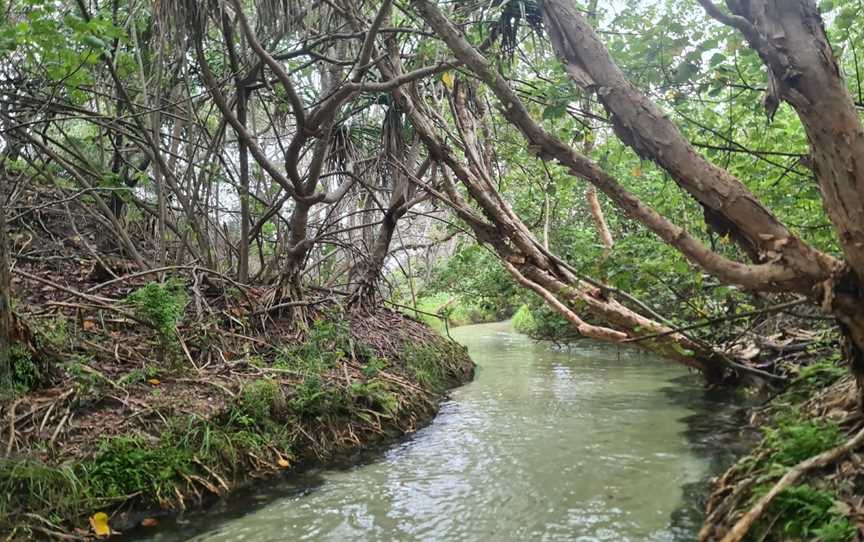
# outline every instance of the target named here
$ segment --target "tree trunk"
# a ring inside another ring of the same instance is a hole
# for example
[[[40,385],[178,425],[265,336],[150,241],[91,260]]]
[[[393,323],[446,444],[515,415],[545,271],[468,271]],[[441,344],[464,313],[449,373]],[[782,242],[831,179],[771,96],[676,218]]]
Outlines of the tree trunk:
[[[247,282],[249,274],[250,223],[249,191],[250,185],[249,158],[247,144],[238,136],[240,176],[240,201],[241,221],[238,264],[238,281],[242,283]],[[245,127],[247,120],[247,93],[246,88],[238,85],[237,90],[237,113],[238,119]]]
[[[354,308],[366,308],[374,306],[376,302],[377,288],[389,250],[398,220],[405,212],[392,208],[387,211],[381,224],[368,259],[363,265],[358,275],[357,282],[349,303]]]
[[[6,218],[6,196],[5,191],[6,179],[5,172],[0,171],[0,384],[8,382],[12,375],[12,368],[11,351],[14,323],[11,307],[11,280],[10,273],[11,264],[7,237]]]
[[[864,210],[864,127],[827,37],[818,7],[813,0],[753,0],[749,2],[728,3],[733,15],[729,16],[707,0],[699,0],[708,13],[721,22],[739,30],[769,69],[765,103],[770,121],[782,99],[794,108],[807,134],[815,177],[819,184],[824,208],[837,233],[837,239],[845,257],[845,263],[833,266],[831,277],[814,287],[825,311],[837,317],[845,338],[845,352],[859,389],[859,402],[864,409]]]

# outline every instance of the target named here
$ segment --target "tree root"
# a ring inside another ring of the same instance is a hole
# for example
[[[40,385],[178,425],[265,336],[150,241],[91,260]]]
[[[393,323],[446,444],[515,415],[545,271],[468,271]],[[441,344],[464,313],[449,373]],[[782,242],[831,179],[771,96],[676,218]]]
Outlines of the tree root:
[[[827,466],[864,443],[864,427],[856,435],[843,444],[812,457],[798,464],[792,468],[749,510],[741,517],[727,534],[722,538],[722,542],[740,542],[747,534],[755,522],[764,514],[772,500],[785,489],[793,485],[804,475],[811,470]]]

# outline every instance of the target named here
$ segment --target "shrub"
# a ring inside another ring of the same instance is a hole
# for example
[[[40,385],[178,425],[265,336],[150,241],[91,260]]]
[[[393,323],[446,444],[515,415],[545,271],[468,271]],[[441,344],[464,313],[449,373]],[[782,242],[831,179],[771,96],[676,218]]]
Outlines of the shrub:
[[[151,282],[131,293],[126,300],[132,307],[136,316],[153,326],[166,344],[173,343],[176,338],[176,325],[182,319],[188,300],[183,282],[174,278],[163,283]]]

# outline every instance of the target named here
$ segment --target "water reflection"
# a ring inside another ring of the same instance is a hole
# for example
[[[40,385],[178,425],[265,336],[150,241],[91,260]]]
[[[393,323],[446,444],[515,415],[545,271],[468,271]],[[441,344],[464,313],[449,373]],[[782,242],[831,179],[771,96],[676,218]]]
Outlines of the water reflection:
[[[248,493],[212,510],[166,526],[149,538],[154,541],[197,540],[204,541],[365,540],[492,540],[692,541],[699,517],[683,488],[695,488],[718,463],[708,444],[717,425],[707,413],[717,411],[717,404],[685,370],[643,355],[585,342],[568,349],[556,350],[513,333],[501,323],[455,329],[452,335],[468,347],[479,367],[475,382],[455,391],[434,422],[405,441],[354,467],[310,472]]]

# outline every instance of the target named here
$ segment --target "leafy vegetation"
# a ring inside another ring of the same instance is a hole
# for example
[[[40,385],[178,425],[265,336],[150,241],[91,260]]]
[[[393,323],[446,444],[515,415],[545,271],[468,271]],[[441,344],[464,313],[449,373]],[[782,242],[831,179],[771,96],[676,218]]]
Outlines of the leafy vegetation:
[[[762,445],[772,451],[768,457],[769,462],[787,466],[792,466],[808,458],[834,447],[842,441],[844,435],[836,425],[820,421],[812,421],[805,418],[798,412],[792,410],[782,412],[776,416],[773,426],[767,429]]]
[[[176,327],[183,317],[184,311],[188,301],[185,284],[181,280],[170,279],[163,283],[151,282],[131,293],[126,300],[138,317],[152,325],[159,335],[164,355],[176,354],[176,351],[179,347]]]
[[[769,540],[818,540],[822,542],[847,542],[853,540],[857,530],[847,517],[837,507],[833,492],[817,489],[807,484],[803,484],[786,489],[777,496],[771,504],[771,513],[776,526],[776,535]],[[754,491],[754,498],[758,498],[767,490],[767,486],[761,486]]]
[[[349,2],[313,2],[298,11],[293,2],[58,2],[6,0],[0,8],[0,90],[4,143],[0,155],[0,400],[10,449],[53,455],[56,441],[74,437],[89,415],[129,420],[144,401],[160,414],[187,384],[208,399],[221,397],[218,416],[167,432],[180,444],[136,434],[102,442],[91,466],[105,494],[146,493],[161,501],[202,473],[188,457],[214,457],[293,442],[283,431],[287,424],[336,424],[362,416],[376,430],[405,403],[402,382],[438,393],[460,376],[450,347],[421,341],[398,353],[359,345],[348,324],[409,306],[440,316],[453,325],[513,317],[516,328],[537,338],[568,339],[580,335],[641,347],[703,372],[714,384],[795,377],[785,401],[798,405],[852,369],[864,381],[860,364],[809,363],[843,338],[864,351],[864,300],[863,197],[864,5],[860,0],[801,0],[802,9],[785,9],[787,3],[656,1]],[[838,428],[791,412],[766,433],[768,475],[841,440]],[[7,474],[10,484],[35,484],[49,496],[79,483],[70,476],[48,476],[32,462]],[[833,536],[843,525],[815,519],[791,536]],[[365,330],[385,344],[402,328],[419,335],[412,321]],[[826,517],[823,487],[793,496]],[[37,407],[26,416],[6,406],[31,392]],[[61,391],[50,409],[37,394],[51,386]],[[161,471],[145,477],[131,474],[135,461]],[[175,278],[147,283],[169,271]],[[440,329],[440,318],[421,317]]]

